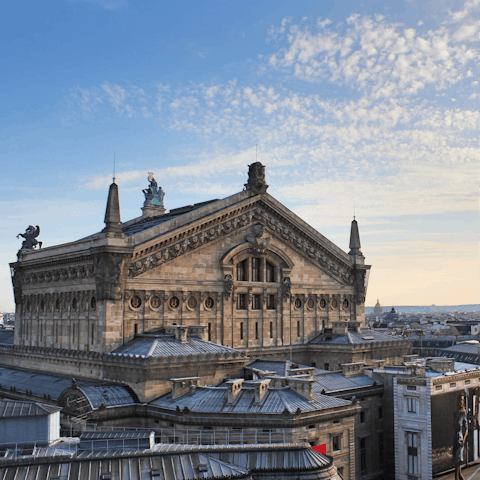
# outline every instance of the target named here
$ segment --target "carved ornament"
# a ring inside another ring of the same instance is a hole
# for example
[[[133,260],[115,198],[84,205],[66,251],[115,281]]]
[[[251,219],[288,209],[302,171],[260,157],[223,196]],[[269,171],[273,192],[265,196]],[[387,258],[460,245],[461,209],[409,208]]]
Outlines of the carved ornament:
[[[174,245],[169,246],[138,260],[131,262],[128,267],[128,277],[133,278],[176,258],[199,247],[252,224],[257,224],[256,227],[262,227],[262,236],[253,238],[267,239],[266,232],[276,235],[293,248],[308,257],[311,261],[330,273],[345,285],[353,285],[355,281],[354,271],[352,267],[332,254],[320,244],[294,227],[287,224],[287,220],[272,211],[268,211],[263,205],[249,211],[202,232],[193,234],[188,238],[182,240]]]

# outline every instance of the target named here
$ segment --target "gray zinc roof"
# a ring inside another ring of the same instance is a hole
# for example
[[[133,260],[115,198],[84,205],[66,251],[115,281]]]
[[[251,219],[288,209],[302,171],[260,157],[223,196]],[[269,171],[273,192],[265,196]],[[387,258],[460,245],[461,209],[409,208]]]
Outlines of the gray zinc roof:
[[[192,394],[187,394],[174,400],[170,393],[152,402],[150,404],[167,409],[176,410],[177,406],[182,410],[186,407],[192,412],[233,414],[240,413],[265,414],[281,414],[286,410],[291,413],[295,413],[299,408],[301,412],[310,412],[349,405],[350,401],[320,394],[314,392],[312,403],[288,387],[268,389],[261,403],[255,403],[255,389],[243,387],[233,403],[227,403],[227,389],[223,387],[200,387]]]
[[[287,370],[292,369],[292,364],[289,360],[285,361],[273,361],[259,360],[255,360],[254,362],[246,366],[245,368],[250,369],[255,369],[270,372],[275,372],[279,376],[287,376]],[[322,369],[314,368],[314,374],[317,374],[326,372],[328,371]],[[298,368],[312,368],[302,364],[298,364]]]
[[[322,374],[314,376],[315,383],[313,388],[314,392],[321,392],[325,389],[325,392],[338,392],[344,390],[348,390],[373,386],[375,380],[363,374],[350,377],[346,377],[340,373],[332,373]],[[376,381],[377,385],[380,382]]]
[[[233,354],[241,351],[203,340],[189,335],[185,344],[178,340],[173,335],[159,334],[153,335],[138,336],[131,341],[113,351],[112,354],[133,355],[138,355],[144,357],[162,357],[175,356],[204,355],[210,353],[228,353]]]
[[[135,403],[135,401],[127,390],[123,386],[117,385],[86,385],[78,387],[78,388],[86,397],[93,409],[97,409],[103,404],[108,407],[113,406],[127,405]]]
[[[44,404],[32,402],[27,402],[1,399],[0,402],[0,418],[13,417],[42,416],[48,415],[60,411],[62,408]]]
[[[0,386],[4,389],[11,389],[13,386],[17,391],[22,392],[31,391],[33,395],[39,396],[50,395],[51,400],[57,400],[62,392],[73,384],[71,376],[65,376],[30,370],[26,370],[13,367],[0,366]],[[112,398],[113,403],[108,403],[105,399],[101,402],[107,405],[114,405],[125,404],[125,402],[119,403],[115,403],[116,398],[125,398],[128,393],[123,386],[109,383],[77,378],[76,381],[78,387],[95,403],[100,391],[103,395],[104,390],[109,391],[108,395]],[[134,403],[130,395],[127,403]]]
[[[144,480],[145,478],[157,480],[177,480],[216,479],[220,480],[247,479],[251,478],[249,472],[240,466],[229,464],[224,461],[202,453],[193,452],[191,453],[160,455],[138,455],[122,456],[111,458],[85,458],[74,461],[63,460],[53,457],[50,462],[26,465],[10,466],[5,467],[0,464],[0,478],[7,479],[13,478],[18,479],[52,480],[61,478],[63,480],[119,480],[123,479],[134,480]]]
[[[151,217],[146,217],[134,222],[126,222],[126,224],[122,226],[123,233],[128,237],[144,231],[177,218],[184,214],[200,208],[218,200],[216,199],[207,201],[170,210],[168,213]]]
[[[342,345],[365,344],[376,342],[398,341],[404,340],[403,337],[390,335],[372,330],[358,332],[354,331],[349,331],[345,334],[341,334],[323,333],[313,339],[308,343],[312,344],[338,344]]]

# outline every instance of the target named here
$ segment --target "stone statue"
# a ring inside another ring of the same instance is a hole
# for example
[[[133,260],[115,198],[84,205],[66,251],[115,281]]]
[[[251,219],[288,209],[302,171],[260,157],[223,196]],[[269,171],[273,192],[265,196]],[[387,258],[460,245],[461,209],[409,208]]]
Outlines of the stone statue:
[[[30,225],[23,234],[21,233],[17,235],[17,238],[22,237],[25,239],[22,244],[22,249],[34,249],[38,245],[40,249],[42,246],[42,242],[37,241],[35,237],[38,237],[40,233],[40,227],[38,226],[35,228],[34,226]]]
[[[228,299],[233,292],[234,290],[234,283],[233,278],[231,274],[226,274],[224,278],[225,288],[225,295],[227,299]]]
[[[265,254],[271,239],[272,238],[265,235],[266,229],[264,225],[260,224],[254,226],[251,231],[246,236],[246,240],[250,245],[250,252],[257,254]]]
[[[163,187],[159,187],[153,175],[153,172],[149,172],[148,179],[150,183],[148,188],[142,190],[145,196],[144,207],[151,206],[159,207],[160,208],[164,208],[164,204],[163,202],[165,194],[162,188]]]

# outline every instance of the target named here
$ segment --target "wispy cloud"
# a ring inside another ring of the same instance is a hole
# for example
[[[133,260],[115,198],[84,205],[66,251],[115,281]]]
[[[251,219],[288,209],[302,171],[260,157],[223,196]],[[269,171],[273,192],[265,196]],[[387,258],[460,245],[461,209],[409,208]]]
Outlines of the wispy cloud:
[[[370,17],[353,14],[346,21],[346,27],[342,24],[334,25],[323,20],[318,22],[314,28],[302,25],[291,25],[285,36],[285,45],[268,58],[269,66],[291,76],[311,82],[327,81],[348,86],[365,94],[371,99],[401,97],[417,93],[429,86],[433,86],[437,89],[444,89],[461,81],[464,77],[464,65],[477,58],[478,54],[474,48],[460,42],[474,39],[477,34],[479,25],[478,21],[458,27],[455,31],[444,26],[435,31],[430,30],[420,33],[414,28],[386,21],[382,16]],[[479,8],[476,3],[472,8]]]

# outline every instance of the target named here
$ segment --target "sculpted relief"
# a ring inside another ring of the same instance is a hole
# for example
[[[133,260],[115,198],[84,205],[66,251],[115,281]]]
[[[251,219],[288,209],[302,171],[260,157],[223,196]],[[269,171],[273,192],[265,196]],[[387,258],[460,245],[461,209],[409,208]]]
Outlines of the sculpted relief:
[[[354,268],[340,260],[321,245],[291,226],[282,218],[272,212],[267,212],[265,208],[255,207],[248,211],[215,226],[181,240],[177,243],[161,249],[143,258],[131,262],[128,268],[128,277],[133,278],[193,250],[249,225],[253,225],[253,229],[247,234],[245,239],[250,245],[253,252],[261,254],[265,252],[272,238],[268,234],[275,234],[291,247],[309,257],[311,261],[326,270],[344,284],[352,286],[355,282]]]

